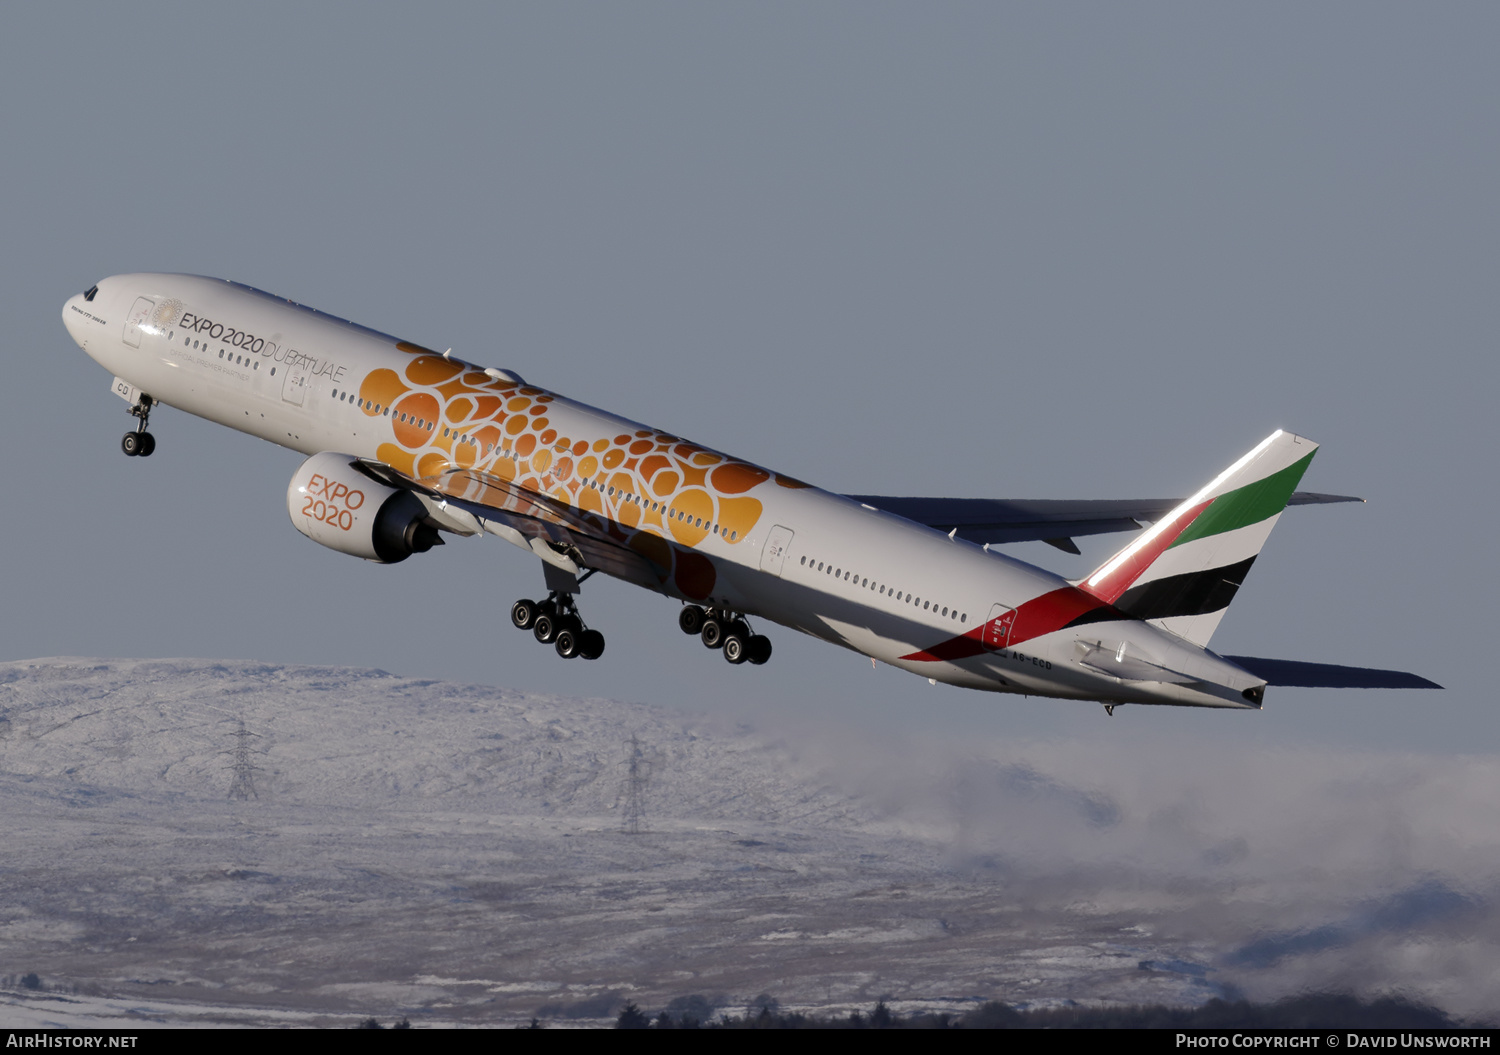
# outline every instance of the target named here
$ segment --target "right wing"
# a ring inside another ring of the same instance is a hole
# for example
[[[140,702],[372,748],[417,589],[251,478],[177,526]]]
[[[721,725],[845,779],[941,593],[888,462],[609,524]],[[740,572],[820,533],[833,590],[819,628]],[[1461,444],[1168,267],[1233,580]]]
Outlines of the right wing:
[[[956,530],[957,536],[973,542],[998,544],[1039,540],[1071,553],[1079,553],[1073,537],[1113,532],[1134,531],[1162,517],[1178,505],[1182,499],[1144,500],[1026,500],[848,495],[857,502],[948,533]],[[1295,491],[1287,505],[1321,504],[1365,501],[1356,497]]]

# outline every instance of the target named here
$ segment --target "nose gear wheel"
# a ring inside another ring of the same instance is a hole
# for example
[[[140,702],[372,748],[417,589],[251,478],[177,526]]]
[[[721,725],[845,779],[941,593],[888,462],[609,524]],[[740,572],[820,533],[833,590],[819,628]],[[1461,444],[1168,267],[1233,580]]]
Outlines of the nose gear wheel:
[[[143,394],[138,401],[130,406],[128,412],[139,419],[140,423],[137,429],[124,435],[121,442],[121,448],[124,454],[131,457],[148,457],[153,453],[156,447],[155,437],[146,431],[149,420],[150,410],[155,402],[150,396]]]

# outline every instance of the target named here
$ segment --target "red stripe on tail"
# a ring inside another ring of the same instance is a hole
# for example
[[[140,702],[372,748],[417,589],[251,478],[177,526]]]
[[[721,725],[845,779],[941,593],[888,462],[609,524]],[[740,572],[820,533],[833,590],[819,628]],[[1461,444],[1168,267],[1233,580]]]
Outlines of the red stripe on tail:
[[[1179,513],[1173,520],[1160,522],[1155,529],[1156,533],[1095,582],[1092,576],[1080,583],[1080,588],[1106,603],[1113,604],[1137,579],[1214,500],[1210,499]]]

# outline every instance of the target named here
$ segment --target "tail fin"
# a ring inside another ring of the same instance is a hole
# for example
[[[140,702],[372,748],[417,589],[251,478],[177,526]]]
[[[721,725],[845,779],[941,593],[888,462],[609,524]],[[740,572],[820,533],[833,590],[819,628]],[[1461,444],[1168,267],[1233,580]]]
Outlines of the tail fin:
[[[1080,582],[1080,588],[1130,615],[1151,622],[1205,647],[1313,457],[1317,444],[1279,429]]]

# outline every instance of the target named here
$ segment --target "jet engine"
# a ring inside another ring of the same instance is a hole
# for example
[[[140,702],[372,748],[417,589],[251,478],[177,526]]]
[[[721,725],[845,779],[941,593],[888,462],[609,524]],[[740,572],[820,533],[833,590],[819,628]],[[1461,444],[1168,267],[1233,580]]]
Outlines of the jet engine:
[[[309,457],[293,476],[287,492],[288,512],[295,527],[305,536],[329,548],[375,562],[393,564],[443,543],[421,500],[411,492],[392,488],[359,470],[355,456],[333,452],[322,452]]]

